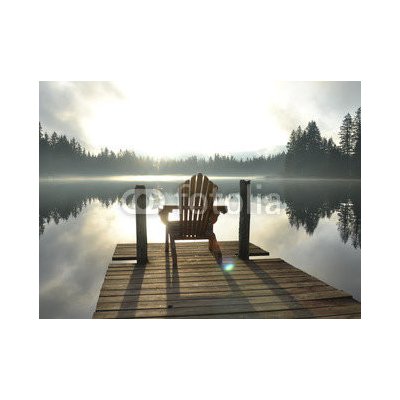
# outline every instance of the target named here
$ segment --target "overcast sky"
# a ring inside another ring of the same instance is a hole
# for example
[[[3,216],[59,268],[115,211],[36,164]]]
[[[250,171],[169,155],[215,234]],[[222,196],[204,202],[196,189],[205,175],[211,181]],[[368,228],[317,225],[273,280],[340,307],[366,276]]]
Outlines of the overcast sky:
[[[342,119],[347,112],[353,114],[361,104],[361,82],[269,82],[249,76],[244,79],[233,80],[231,75],[205,78],[187,75],[174,76],[169,79],[149,75],[127,82],[40,82],[40,120],[45,130],[76,137],[88,150],[98,152],[103,146],[113,150],[128,149],[158,157],[173,157],[190,154],[200,154],[229,153],[238,154],[250,152],[267,153],[282,149],[286,144],[291,130],[300,125],[304,128],[309,120],[316,120],[323,136],[332,137],[337,141],[337,135]]]

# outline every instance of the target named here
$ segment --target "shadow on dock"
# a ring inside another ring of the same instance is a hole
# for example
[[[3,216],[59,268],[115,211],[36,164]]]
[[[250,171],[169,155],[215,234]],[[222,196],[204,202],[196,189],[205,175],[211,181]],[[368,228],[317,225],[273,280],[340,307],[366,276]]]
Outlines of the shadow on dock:
[[[332,287],[280,259],[271,258],[243,261],[237,257],[237,242],[220,242],[224,258],[230,263],[219,266],[208,251],[207,243],[199,242],[177,243],[178,266],[174,268],[169,255],[164,252],[164,244],[149,243],[149,260],[147,264],[140,265],[133,262],[134,252],[133,245],[118,245],[115,254],[115,261],[109,265],[100,295],[93,318],[361,318],[361,305],[347,293]],[[259,255],[266,252],[251,243],[250,249],[254,254]],[[120,263],[120,259],[131,260]]]

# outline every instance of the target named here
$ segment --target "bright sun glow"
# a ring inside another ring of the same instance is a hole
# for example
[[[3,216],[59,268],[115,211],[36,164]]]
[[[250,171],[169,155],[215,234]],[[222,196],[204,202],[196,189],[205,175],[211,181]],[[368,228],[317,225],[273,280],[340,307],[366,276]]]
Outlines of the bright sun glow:
[[[45,129],[76,137],[88,151],[97,153],[105,147],[116,152],[127,149],[140,154],[160,158],[183,157],[191,155],[211,156],[216,153],[229,154],[245,157],[250,153],[259,155],[275,153],[284,150],[291,131],[300,125],[304,127],[310,120],[315,120],[320,128],[322,135],[336,137],[344,114],[353,111],[359,104],[359,83],[333,82],[270,82],[249,76],[245,83],[239,84],[235,78],[225,71],[220,75],[209,75],[194,77],[188,72],[166,78],[152,75],[132,76],[132,82],[40,82],[40,117]]]
[[[127,85],[116,84],[123,94],[122,98],[108,98],[102,97],[90,102],[90,112],[82,118],[81,123],[87,139],[95,152],[106,146],[116,152],[120,149],[132,149],[139,153],[153,156],[159,158],[193,154],[208,155],[215,152],[226,154],[261,149],[267,146],[271,147],[282,145],[287,140],[287,133],[281,131],[277,122],[270,114],[270,96],[264,95],[260,102],[260,93],[254,98],[247,87],[235,97],[227,95],[226,88],[217,88],[214,94],[205,102],[204,97],[186,93],[183,87],[177,87],[170,97],[154,98],[152,103],[145,95],[141,103],[138,91]],[[190,137],[200,138],[194,147]],[[265,93],[272,95],[273,90],[271,85]],[[244,135],[248,135],[246,142],[238,139]],[[211,143],[213,151],[209,153]]]

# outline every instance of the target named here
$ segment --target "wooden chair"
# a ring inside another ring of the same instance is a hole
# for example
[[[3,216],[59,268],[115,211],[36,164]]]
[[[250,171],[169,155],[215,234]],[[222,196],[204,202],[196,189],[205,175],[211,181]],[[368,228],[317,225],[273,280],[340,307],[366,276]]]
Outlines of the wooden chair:
[[[214,201],[216,196],[217,186],[205,176],[199,173],[180,185],[178,189],[179,201],[179,205],[165,205],[159,212],[162,221],[166,226],[166,232],[165,251],[169,252],[169,242],[170,240],[173,263],[173,267],[177,267],[177,258],[175,240],[197,240],[208,239],[209,243],[209,249],[216,259],[218,264],[222,264],[222,254],[215,235],[213,231],[213,225],[217,220],[220,213],[226,214],[227,210],[227,206],[214,206]],[[179,221],[168,221],[168,215],[175,209],[179,209]]]

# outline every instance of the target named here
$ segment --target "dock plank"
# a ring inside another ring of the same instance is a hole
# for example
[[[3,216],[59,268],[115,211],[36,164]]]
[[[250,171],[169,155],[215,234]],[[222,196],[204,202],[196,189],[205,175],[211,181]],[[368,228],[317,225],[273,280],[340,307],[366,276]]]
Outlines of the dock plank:
[[[348,293],[337,290],[332,290],[326,291],[325,290],[318,292],[303,293],[293,294],[267,295],[261,296],[231,297],[201,298],[195,298],[171,300],[170,299],[160,300],[149,299],[145,297],[137,301],[105,302],[99,303],[97,307],[97,311],[126,310],[147,309],[188,308],[206,306],[210,306],[214,307],[221,306],[226,306],[269,303],[284,302],[290,302],[302,300],[316,300],[338,298],[347,298],[351,297]]]
[[[95,317],[100,318],[160,318],[171,317],[221,315],[241,313],[245,313],[262,312],[267,313],[273,311],[302,310],[302,315],[308,314],[308,318],[314,316],[312,309],[326,307],[333,312],[335,308],[346,307],[346,312],[358,312],[360,308],[359,304],[345,304],[335,297],[334,299],[313,300],[281,301],[283,302],[268,303],[238,304],[227,306],[227,305],[188,307],[175,308],[171,309],[167,308],[139,309],[135,309],[110,311],[100,311],[96,312]],[[349,301],[346,297],[344,300]]]
[[[200,256],[205,255],[209,255],[208,246],[208,242],[201,242],[176,242],[176,247],[178,255],[189,255],[196,253]],[[136,260],[136,245],[131,243],[123,243],[117,245],[113,256],[113,260]],[[233,256],[237,256],[239,247],[237,241],[222,241],[224,242],[219,242],[222,252],[228,253]],[[148,243],[148,253],[152,256],[164,256],[164,243]],[[269,252],[251,243],[249,244],[250,256],[268,256]]]
[[[234,298],[241,298],[244,296],[251,297],[277,295],[285,295],[307,293],[329,291],[333,289],[329,285],[316,283],[316,285],[312,286],[285,288],[265,289],[245,290],[238,292],[233,291],[231,292],[209,293],[202,293],[200,298],[207,300],[207,299]],[[172,296],[165,293],[138,293],[138,294],[122,296],[105,296],[99,298],[98,304],[114,302],[122,303],[124,302],[144,300],[151,301],[168,301],[188,300],[192,298],[198,299],[200,295],[197,293],[187,293],[183,295],[179,294]]]
[[[219,242],[225,260],[222,267],[216,264],[215,259],[210,255],[206,242],[177,242],[178,268],[173,268],[169,254],[164,252],[164,243],[149,243],[148,248],[148,264],[138,266],[135,261],[136,253],[135,244],[123,243],[116,246],[112,261],[107,270],[93,318],[99,319],[108,318],[293,318],[335,318],[353,319],[361,317],[361,304],[352,298],[348,293],[334,288],[279,258],[265,258],[269,253],[250,242],[250,254],[265,257],[244,261],[237,258],[238,241]]]

